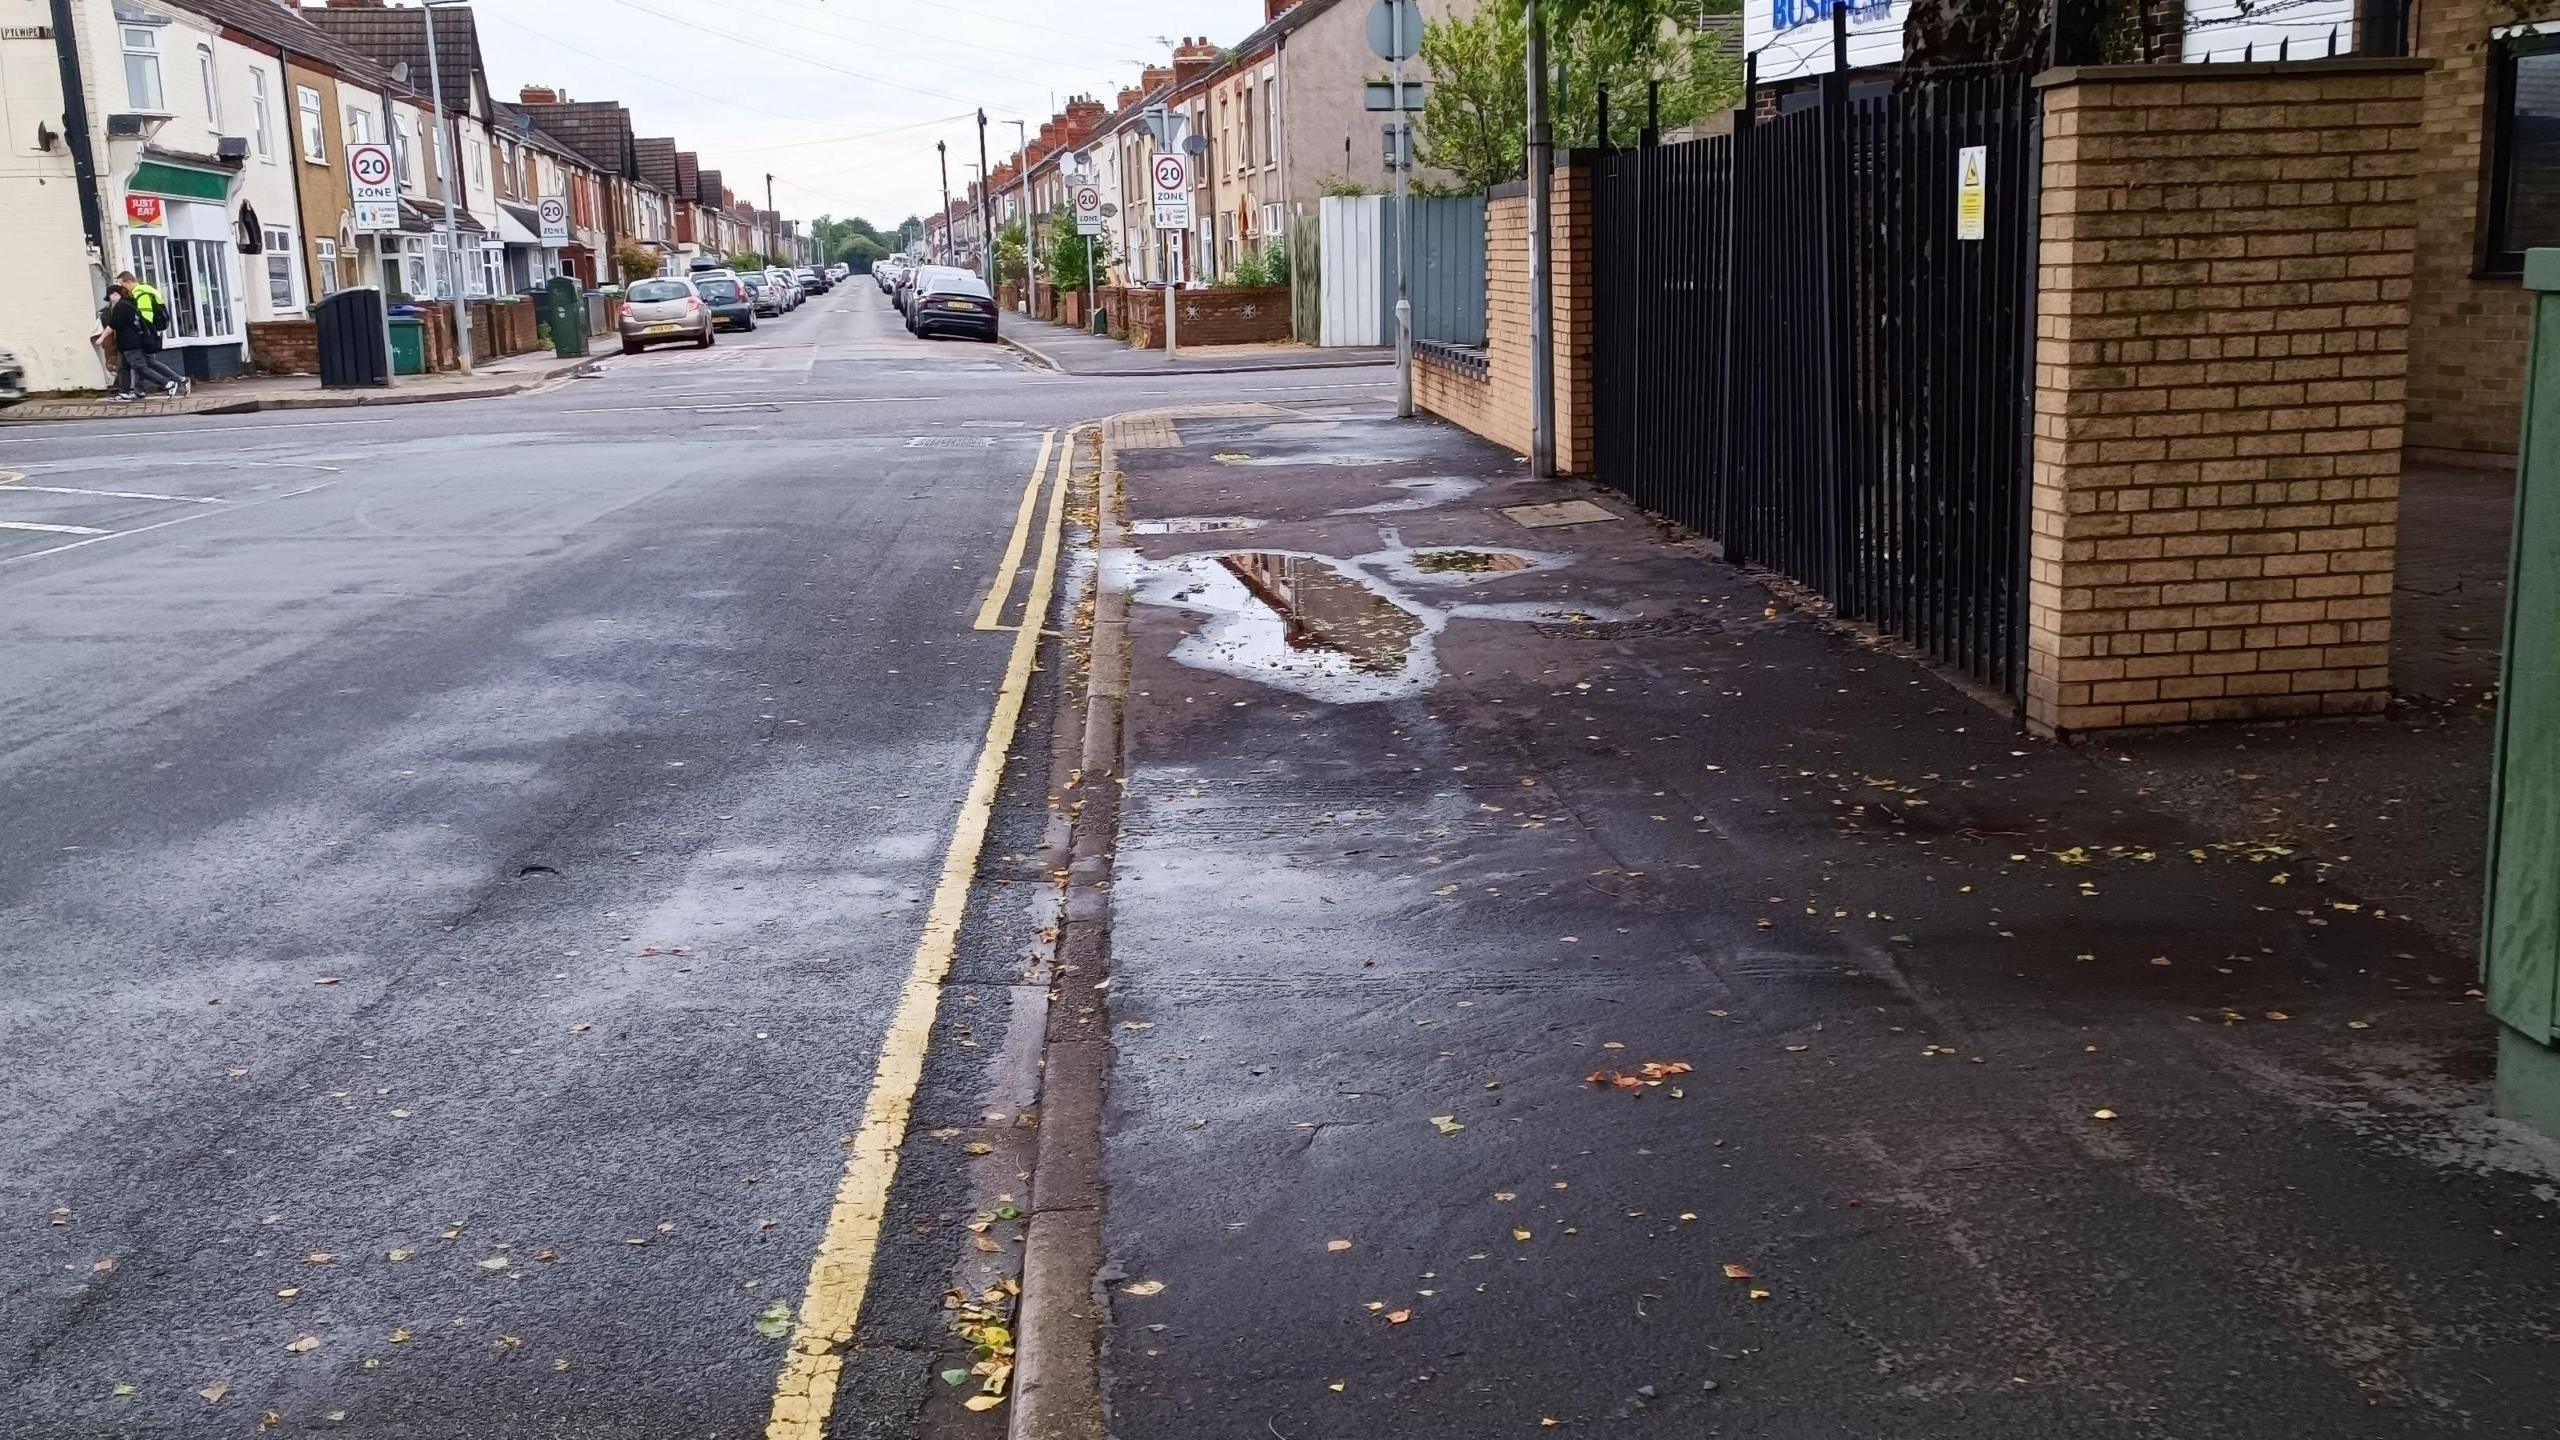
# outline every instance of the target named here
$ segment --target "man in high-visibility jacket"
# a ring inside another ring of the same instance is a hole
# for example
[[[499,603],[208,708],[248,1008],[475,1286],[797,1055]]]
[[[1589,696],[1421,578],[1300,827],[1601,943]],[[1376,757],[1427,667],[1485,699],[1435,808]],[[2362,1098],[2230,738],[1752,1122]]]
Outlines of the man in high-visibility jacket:
[[[157,354],[157,337],[169,330],[170,314],[166,299],[153,287],[128,270],[117,275],[117,283],[125,288],[150,332],[153,342],[152,350],[133,357],[137,376],[144,382],[173,397],[187,393],[191,388],[191,381]]]

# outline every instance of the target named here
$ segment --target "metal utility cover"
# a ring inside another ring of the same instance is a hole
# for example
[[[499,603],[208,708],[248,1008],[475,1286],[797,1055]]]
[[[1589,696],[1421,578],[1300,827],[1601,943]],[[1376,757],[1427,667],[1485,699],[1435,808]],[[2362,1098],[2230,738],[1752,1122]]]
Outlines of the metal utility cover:
[[[1526,528],[1553,528],[1617,520],[1619,516],[1585,499],[1562,502],[1505,507],[1499,512]]]

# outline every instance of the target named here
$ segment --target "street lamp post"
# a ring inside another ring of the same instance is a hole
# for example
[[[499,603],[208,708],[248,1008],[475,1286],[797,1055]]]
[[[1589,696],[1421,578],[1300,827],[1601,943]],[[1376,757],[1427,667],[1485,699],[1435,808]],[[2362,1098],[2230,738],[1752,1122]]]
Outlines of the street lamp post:
[[[991,171],[987,165],[986,138],[987,116],[982,107],[977,113],[978,137],[980,157],[979,215],[983,249],[982,253],[983,277],[991,296],[997,292],[991,198]]]
[[[1033,257],[1031,205],[1028,178],[1030,159],[1027,152],[1027,123],[1021,120],[1008,121],[1017,131],[1018,195],[1024,232],[1023,255],[1025,272],[1022,305],[1023,313],[1028,314],[1031,309],[1032,270]]]
[[[452,284],[458,365],[463,374],[473,373],[467,287],[463,277],[454,191],[461,166],[458,133],[452,146],[447,147],[434,9],[439,4],[467,3],[467,0],[421,0],[428,52],[436,150],[443,201],[448,276]]]
[[[942,212],[941,217],[941,262],[947,265],[950,259],[951,247],[951,224],[948,176],[947,142],[937,141],[937,153],[941,179]]]

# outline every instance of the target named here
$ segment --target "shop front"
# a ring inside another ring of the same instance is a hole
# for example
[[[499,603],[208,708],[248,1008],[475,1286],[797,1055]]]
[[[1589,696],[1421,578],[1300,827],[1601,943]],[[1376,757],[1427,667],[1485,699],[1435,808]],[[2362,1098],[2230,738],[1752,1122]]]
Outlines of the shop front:
[[[138,164],[125,185],[125,234],[127,266],[162,295],[170,307],[170,323],[163,338],[164,358],[196,380],[221,379],[244,369],[244,329],[236,252],[238,245],[228,200],[236,176],[231,170],[148,156]]]

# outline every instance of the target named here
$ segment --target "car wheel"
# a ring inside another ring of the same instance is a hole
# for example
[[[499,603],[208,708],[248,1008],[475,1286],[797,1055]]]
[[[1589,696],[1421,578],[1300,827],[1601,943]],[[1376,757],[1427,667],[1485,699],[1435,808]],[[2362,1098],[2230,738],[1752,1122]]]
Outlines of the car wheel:
[[[716,342],[716,333],[712,328],[706,327],[696,343],[698,349],[708,349],[713,347]]]
[[[644,347],[637,343],[625,339],[621,347],[623,355],[630,356],[640,354]]]

